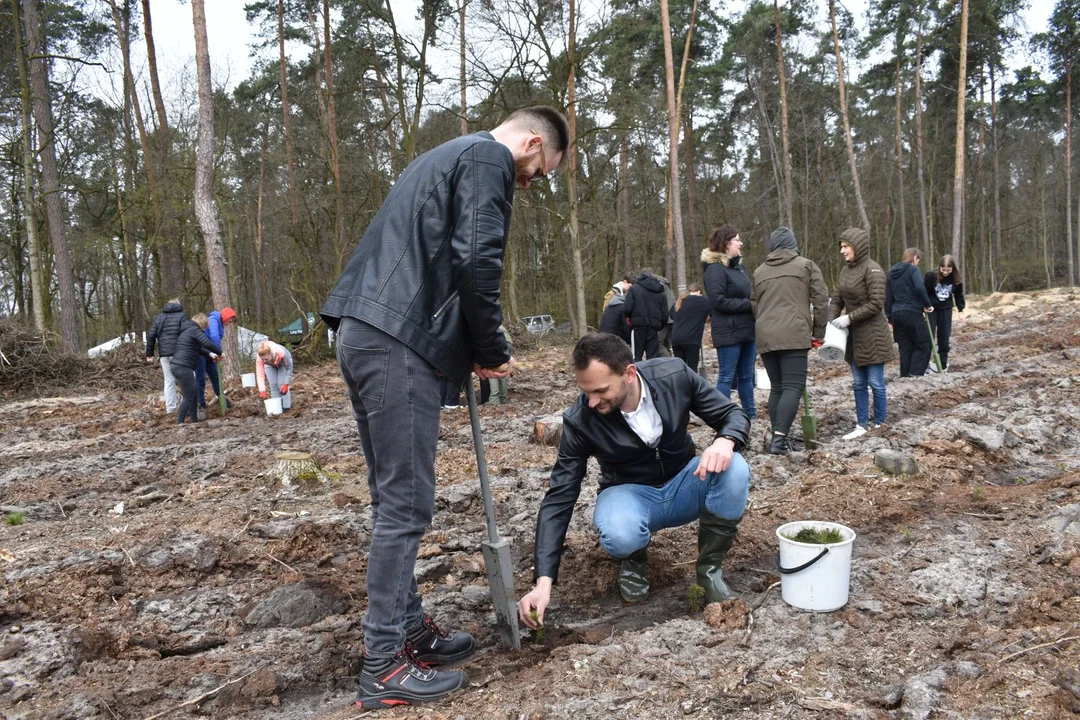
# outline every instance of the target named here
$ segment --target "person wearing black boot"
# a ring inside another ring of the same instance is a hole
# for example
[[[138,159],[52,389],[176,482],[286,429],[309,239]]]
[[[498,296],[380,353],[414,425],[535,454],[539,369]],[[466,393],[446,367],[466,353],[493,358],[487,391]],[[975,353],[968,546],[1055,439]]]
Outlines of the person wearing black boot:
[[[924,281],[927,292],[931,299],[934,311],[929,317],[931,326],[937,337],[937,350],[941,365],[940,369],[933,363],[927,368],[934,372],[944,372],[948,370],[954,300],[958,319],[963,322],[963,313],[965,309],[965,301],[962,281],[953,256],[947,254],[942,257],[937,270],[926,273]]]
[[[890,268],[886,287],[885,314],[892,325],[894,338],[899,348],[900,362],[900,377],[925,376],[932,352],[932,342],[923,313],[932,313],[934,309],[918,268],[920,254],[917,248],[906,248],[901,261]]]
[[[721,565],[733,543],[746,506],[750,475],[749,467],[739,453],[748,439],[749,421],[745,411],[725,397],[678,358],[661,358],[634,363],[629,347],[615,335],[590,332],[577,343],[572,356],[580,396],[563,415],[563,427],[558,454],[538,516],[534,556],[534,589],[518,601],[519,617],[530,628],[542,624],[557,575],[567,533],[591,456],[598,461],[602,476],[593,516],[605,552],[621,561],[617,584],[625,601],[639,602],[648,596],[647,549],[654,532],[699,521],[697,577],[708,603],[729,600],[733,595],[722,577]],[[699,456],[687,428],[691,411],[714,430],[717,438]]]
[[[337,360],[347,389],[366,465],[372,524],[366,563],[367,609],[362,620],[364,651],[357,705],[368,710],[439,700],[467,685],[465,672],[438,667],[466,659],[475,649],[474,637],[464,632],[445,633],[426,616],[414,572],[420,542],[435,518],[435,465],[440,423],[440,376],[458,390],[476,374],[482,381],[510,376],[515,364],[500,326],[503,321],[500,291],[515,190],[528,188],[567,163],[571,131],[565,117],[554,108],[538,106],[513,111],[497,128],[449,140],[412,161],[396,181],[365,232],[319,314],[336,335]]]
[[[755,318],[756,345],[770,381],[769,410],[770,428],[766,451],[774,455],[787,455],[790,450],[789,432],[797,414],[808,376],[808,353],[815,341],[823,337],[827,318],[829,295],[821,271],[813,261],[800,255],[795,236],[789,228],[781,226],[770,234],[766,259],[754,272],[751,291],[751,301]]]

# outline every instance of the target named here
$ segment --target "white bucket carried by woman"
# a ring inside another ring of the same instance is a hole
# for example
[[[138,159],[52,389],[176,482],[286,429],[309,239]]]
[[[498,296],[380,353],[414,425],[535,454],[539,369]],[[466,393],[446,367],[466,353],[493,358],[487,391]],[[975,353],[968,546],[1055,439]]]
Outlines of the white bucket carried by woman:
[[[849,591],[852,548],[856,535],[854,531],[842,524],[820,521],[798,521],[782,525],[776,531],[779,547],[776,565],[781,575],[782,599],[793,607],[814,612],[830,612],[838,609],[847,603]],[[843,539],[838,543],[821,544],[800,542],[790,539],[804,529],[821,531],[836,530]]]
[[[844,328],[838,328],[830,323],[826,325],[826,330],[823,344],[818,350],[818,356],[828,362],[839,362],[844,360],[846,347],[848,338],[848,329]]]
[[[256,387],[256,373],[245,373],[241,375],[242,385],[245,388],[252,388]]]
[[[264,404],[267,416],[271,417],[282,414],[283,409],[282,406],[282,400],[280,396],[275,398],[271,398],[264,400]]]

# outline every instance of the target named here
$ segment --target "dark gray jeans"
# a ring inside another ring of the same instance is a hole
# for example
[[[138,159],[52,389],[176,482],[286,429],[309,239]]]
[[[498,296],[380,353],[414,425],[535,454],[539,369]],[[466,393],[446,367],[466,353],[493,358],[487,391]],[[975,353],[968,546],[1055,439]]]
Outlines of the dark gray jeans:
[[[367,569],[368,610],[362,621],[366,655],[373,658],[390,658],[403,649],[406,631],[422,620],[422,601],[413,572],[421,539],[433,520],[435,489],[434,466],[440,416],[439,382],[435,369],[406,345],[367,324],[351,318],[342,318],[337,337],[337,357],[349,394],[367,467],[373,526]]]

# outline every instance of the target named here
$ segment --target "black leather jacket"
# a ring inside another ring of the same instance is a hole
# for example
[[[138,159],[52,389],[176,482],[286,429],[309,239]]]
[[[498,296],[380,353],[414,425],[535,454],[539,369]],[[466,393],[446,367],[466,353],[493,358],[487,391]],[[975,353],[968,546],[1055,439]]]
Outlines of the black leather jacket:
[[[175,302],[169,302],[155,318],[148,334],[145,353],[145,357],[153,357],[156,344],[160,357],[170,357],[174,354],[176,342],[184,322],[187,318],[182,306]]]
[[[320,313],[328,325],[336,330],[342,317],[351,317],[370,324],[409,346],[460,387],[474,364],[496,367],[511,357],[499,327],[503,320],[499,300],[504,250],[509,230],[515,184],[515,163],[510,150],[485,131],[448,141],[414,160],[399,178],[372,221]]]
[[[747,414],[677,358],[656,358],[635,364],[650,393],[663,423],[663,433],[655,450],[644,444],[618,410],[606,416],[588,407],[588,399],[583,393],[563,415],[563,428],[557,459],[549,478],[549,488],[541,504],[537,523],[534,560],[534,579],[545,575],[556,580],[565,538],[590,457],[597,458],[601,469],[600,491],[617,484],[637,484],[663,486],[683,469],[696,455],[696,448],[687,430],[690,411],[701,418],[720,435],[728,436],[735,440],[735,450],[740,451],[747,442],[750,426]]]

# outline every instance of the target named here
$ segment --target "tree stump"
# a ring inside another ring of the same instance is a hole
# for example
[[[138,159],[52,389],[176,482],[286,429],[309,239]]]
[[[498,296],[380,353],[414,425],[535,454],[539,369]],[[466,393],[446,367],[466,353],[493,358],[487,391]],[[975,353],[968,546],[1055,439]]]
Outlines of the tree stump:
[[[882,449],[875,452],[874,464],[886,473],[892,475],[918,474],[920,471],[919,466],[912,456],[890,449]]]
[[[560,442],[563,426],[563,419],[561,414],[540,418],[535,421],[534,430],[532,441],[542,445],[556,445]]]
[[[289,488],[298,487],[302,489],[317,489],[330,484],[331,478],[318,464],[309,453],[293,451],[284,451],[276,454],[277,462],[266,474],[280,483],[282,487]]]

